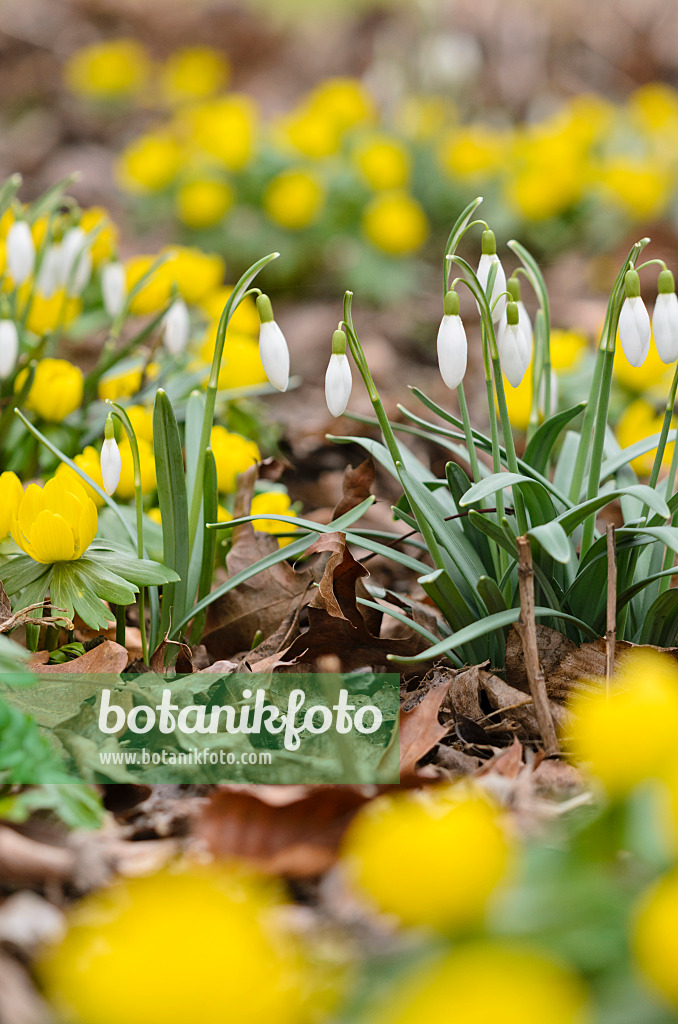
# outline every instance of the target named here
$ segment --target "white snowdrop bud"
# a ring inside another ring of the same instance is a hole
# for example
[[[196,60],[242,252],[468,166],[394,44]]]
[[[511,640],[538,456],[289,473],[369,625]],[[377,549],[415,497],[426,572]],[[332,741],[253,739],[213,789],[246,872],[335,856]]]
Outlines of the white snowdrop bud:
[[[29,226],[25,221],[15,221],[8,231],[6,243],[7,259],[9,270],[15,285],[20,285],[32,274],[35,264],[36,252],[35,247]]]
[[[105,439],[101,450],[100,463],[104,490],[109,496],[114,493],[118,485],[121,473],[121,455],[115,439],[112,417],[108,416],[105,427]]]
[[[499,356],[502,370],[509,382],[514,388],[519,386],[527,369],[525,358],[527,347],[527,341],[519,323],[519,314],[516,302],[508,302],[506,312],[507,321],[497,340]]]
[[[652,319],[652,329],[658,354],[664,363],[671,363],[678,360],[678,297],[676,296],[674,278],[671,270],[665,269],[660,272],[658,279],[658,293],[654,308]]]
[[[289,381],[290,358],[287,343],[280,328],[274,319],[270,300],[267,295],[262,294],[257,297],[256,302],[260,320],[259,345],[259,353],[266,376],[273,387],[282,392],[286,391]]]
[[[619,322],[619,338],[624,353],[630,365],[634,367],[639,367],[644,363],[649,350],[651,335],[651,327],[649,315],[640,295],[640,284],[638,274],[635,270],[627,270],[625,277],[625,290],[626,296],[621,311]]]
[[[16,364],[19,346],[17,329],[13,320],[4,319],[0,321],[0,380],[7,379],[12,372]]]
[[[110,262],[103,267],[101,275],[101,286],[104,305],[107,314],[113,319],[118,316],[123,308],[127,293],[125,268],[118,262]]]
[[[468,347],[465,330],[459,312],[459,298],[456,292],[452,290],[446,294],[444,302],[444,313],[438,330],[437,341],[437,353],[440,372],[445,385],[452,390],[460,385],[466,372]]]
[[[523,352],[524,371],[525,373],[530,364],[532,356],[532,347],[533,331],[531,321],[523,302],[522,303],[520,284],[516,277],[511,277],[507,282],[507,290],[518,309],[518,323],[522,332],[524,343]],[[507,325],[506,311],[499,326],[498,333],[502,333]]]
[[[341,416],[345,410],[350,397],[352,386],[352,378],[350,366],[346,352],[347,339],[343,329],[338,329],[333,333],[332,344],[332,350],[325,378],[325,393],[328,410],[335,417]]]
[[[482,236],[482,253],[477,270],[477,276],[482,289],[486,292],[491,268],[496,265],[496,273],[489,303],[492,311],[492,318],[495,323],[499,322],[505,312],[506,304],[506,298],[503,294],[506,290],[506,277],[502,266],[496,253],[496,242],[494,234],[491,230],[485,230]]]
[[[85,232],[79,227],[73,227],[66,232],[61,242],[63,284],[67,287],[70,295],[75,296],[80,294],[89,281],[92,269],[92,259],[89,247],[89,241]]]
[[[178,298],[173,303],[164,318],[164,343],[167,350],[170,354],[175,356],[181,354],[185,349],[188,343],[190,332],[190,316],[186,305],[183,299]]]
[[[44,251],[36,281],[38,291],[46,298],[50,298],[64,284],[63,271],[63,258],[61,245],[55,244]]]

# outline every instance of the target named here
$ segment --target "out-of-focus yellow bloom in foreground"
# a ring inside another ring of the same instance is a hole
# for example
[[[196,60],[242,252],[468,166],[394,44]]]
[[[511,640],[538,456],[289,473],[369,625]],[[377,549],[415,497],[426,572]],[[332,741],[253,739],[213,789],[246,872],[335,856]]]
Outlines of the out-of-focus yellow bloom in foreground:
[[[249,440],[238,434],[228,432],[223,426],[217,425],[212,428],[210,440],[210,444],[215,460],[217,472],[217,482],[218,490],[223,493],[235,492],[237,476],[261,460],[261,456],[258,447],[254,441]]]
[[[65,76],[68,86],[72,91],[89,99],[105,101],[128,99],[138,95],[145,87],[150,77],[151,65],[145,49],[137,40],[129,38],[120,38],[110,41],[86,46],[75,52],[66,63]]]
[[[73,459],[74,463],[90,477],[99,487],[103,488],[103,481],[101,471],[99,452],[92,446],[86,446],[82,453],[75,455]],[[92,488],[70,467],[61,462],[55,473],[55,478],[63,481],[65,485],[69,486],[74,483],[83,488],[88,497],[93,501],[97,508],[103,507],[104,499]]]
[[[537,950],[493,941],[484,941],[460,946],[396,986],[370,1019],[375,1024],[422,1024],[449,1019],[451,1006],[455,1021],[495,1021],[504,1024],[542,1024],[546,1017],[550,1024],[587,1024],[590,1020],[586,990],[579,978],[563,965]],[[419,867],[422,872],[428,869],[424,860]]]
[[[480,792],[457,785],[438,787],[415,793],[403,793],[377,799],[360,812],[349,829],[344,848],[344,861],[349,878],[363,895],[382,912],[395,915],[404,925],[427,926],[446,931],[468,926],[481,918],[490,897],[506,875],[511,855],[511,844],[500,821],[498,809]],[[403,873],[413,864],[419,864],[422,869],[408,876],[408,885],[402,885]]]
[[[137,439],[142,439],[152,445],[153,437],[153,415],[152,408],[140,405],[133,405],[126,408],[127,415],[130,420]]]
[[[30,278],[18,289],[18,307],[20,314],[26,316],[26,328],[39,337],[67,328],[82,312],[82,303],[79,298],[67,296],[64,288],[59,288],[47,296],[36,287]]]
[[[248,295],[241,301],[233,312],[229,322],[228,330],[258,338],[260,321],[255,302],[252,296]],[[209,319],[218,323],[225,306],[233,290],[232,286],[221,286],[210,292],[201,299],[198,304],[200,309],[206,314]],[[216,325],[213,330],[216,332]]]
[[[262,201],[265,211],[274,222],[290,230],[300,230],[307,227],[317,219],[324,201],[324,190],[316,176],[308,172],[300,170],[285,170],[272,179],[265,190]]]
[[[224,55],[212,48],[205,46],[193,46],[177,50],[169,56],[160,73],[160,87],[164,98],[172,105],[186,102],[206,99],[216,94],[226,85],[230,77],[230,64]]]
[[[12,517],[15,515],[23,495],[23,488],[20,480],[13,472],[7,471],[0,474],[0,540],[4,539],[10,532]]]
[[[165,260],[153,271],[130,302],[130,311],[135,315],[147,315],[158,312],[169,300],[175,285],[189,306],[198,303],[222,283],[225,270],[224,260],[218,255],[203,252],[197,248],[174,246],[160,251]],[[127,260],[125,264],[126,274],[126,285],[128,294],[150,270],[158,257],[151,255],[138,255]]]
[[[65,939],[44,956],[38,968],[45,990],[59,1014],[79,1024],[182,1024],[191,1021],[213,1022],[237,1018],[240,1024],[305,1024],[310,1020],[314,993],[311,972],[299,943],[282,922],[282,900],[276,886],[233,868],[196,868],[164,871],[154,876],[127,880],[84,899],[71,913]],[[170,969],[178,961],[199,964],[207,983],[197,983],[194,971]]]
[[[651,888],[642,898],[636,914],[633,931],[633,944],[636,957],[643,973],[656,989],[676,1007],[678,1007],[678,933],[675,926],[678,915],[678,871],[674,870]]]
[[[265,491],[257,494],[252,498],[250,511],[251,515],[271,514],[293,517],[297,515],[292,508],[289,495],[281,491]],[[274,520],[264,520],[256,520],[253,524],[255,530],[272,534],[287,533],[294,533],[296,529],[295,525]],[[283,547],[292,542],[292,538],[278,537],[279,547]]]
[[[80,222],[81,229],[93,238],[89,249],[94,267],[98,266],[102,263],[113,259],[116,252],[119,234],[117,226],[113,223],[107,210],[102,207],[91,207],[82,211]]]
[[[219,222],[235,202],[233,190],[228,183],[205,177],[188,181],[179,187],[176,197],[177,216],[186,226],[196,229],[211,227]]]
[[[417,200],[404,191],[396,190],[378,194],[367,206],[363,214],[362,225],[364,233],[368,239],[374,246],[390,255],[400,256],[412,253],[422,246],[428,236],[428,223],[424,212]]]
[[[624,448],[660,432],[663,424],[664,414],[656,412],[653,406],[644,399],[638,398],[627,406],[623,412],[616,426],[616,436],[620,446]],[[652,471],[656,452],[656,448],[633,460],[630,465],[639,476],[648,478]],[[666,445],[661,465],[666,469],[670,465],[674,449],[674,443]],[[675,426],[675,420],[671,425],[672,430]]]
[[[45,358],[38,363],[32,385],[25,402],[25,407],[47,421],[60,422],[77,409],[82,403],[84,387],[84,376],[80,368],[65,359]],[[20,392],[29,369],[24,369],[16,377],[14,388],[16,393]]]
[[[97,385],[97,393],[100,400],[118,401],[122,398],[132,397],[137,394],[141,386],[143,375],[143,368],[139,366],[125,371],[114,370],[101,378]]]
[[[226,336],[226,341],[223,351],[218,380],[218,389],[225,390],[262,385],[268,381],[260,358],[258,341],[250,336],[238,333],[229,327]],[[201,359],[207,364],[211,366],[215,345],[218,325],[216,321],[208,330],[200,350]]]
[[[66,480],[55,477],[42,487],[32,484],[28,486],[12,518],[11,533],[17,545],[36,561],[45,564],[78,559],[89,546],[96,534],[98,522],[96,505],[87,495],[83,487],[73,479]]]
[[[596,693],[582,692],[570,701],[573,720],[566,730],[575,757],[597,777],[611,796],[623,796],[639,783],[665,775],[667,752],[673,749],[678,728],[678,664],[671,657],[647,648],[637,648],[624,655],[612,681],[609,697],[601,680]]]
[[[182,149],[172,135],[166,132],[158,131],[143,135],[132,141],[121,154],[116,165],[116,174],[121,187],[134,193],[145,193],[161,191],[173,182],[181,168],[182,160]]]
[[[361,175],[369,186],[376,190],[404,188],[408,184],[411,167],[411,159],[407,148],[398,140],[382,134],[374,134],[364,139],[356,148],[353,155],[354,162]]]
[[[129,441],[125,435],[119,445],[121,460],[121,475],[116,491],[116,497],[125,500],[135,498],[134,471],[132,453]],[[156,471],[154,454],[152,445],[141,437],[137,437],[137,441],[139,453],[141,490],[144,495],[148,494],[155,490],[156,484]]]

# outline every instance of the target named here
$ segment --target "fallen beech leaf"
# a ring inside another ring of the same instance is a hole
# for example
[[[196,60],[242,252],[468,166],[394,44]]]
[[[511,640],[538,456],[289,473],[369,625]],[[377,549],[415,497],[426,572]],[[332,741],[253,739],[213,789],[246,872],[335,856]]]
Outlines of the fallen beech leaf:
[[[449,732],[449,727],[439,722],[438,715],[449,688],[449,684],[444,684],[430,688],[422,700],[410,711],[400,713],[401,778],[416,774],[416,764],[423,757]]]
[[[128,662],[128,653],[126,648],[110,640],[105,641],[79,657],[65,663],[50,665],[46,663],[49,657],[49,652],[43,651],[38,652],[30,658],[27,666],[29,670],[40,674],[49,673],[65,675],[85,673],[112,674],[118,675],[126,669]]]
[[[371,495],[376,476],[376,466],[370,456],[357,467],[348,466],[344,472],[343,485],[343,495],[335,507],[332,514],[331,519],[336,519],[354,508]]]
[[[516,779],[523,767],[523,746],[515,736],[511,746],[501,751],[488,761],[484,763],[476,774],[482,776],[495,773],[510,779]]]

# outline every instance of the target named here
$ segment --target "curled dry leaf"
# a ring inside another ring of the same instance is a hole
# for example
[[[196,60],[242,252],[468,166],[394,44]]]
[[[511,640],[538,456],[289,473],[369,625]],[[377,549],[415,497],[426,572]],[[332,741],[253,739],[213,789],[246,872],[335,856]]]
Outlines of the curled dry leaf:
[[[400,763],[401,777],[416,775],[416,765],[449,731],[449,726],[441,724],[439,720],[439,713],[448,692],[449,682],[430,688],[422,700],[411,710],[400,714],[400,742],[401,750]]]
[[[357,467],[348,466],[344,472],[343,485],[343,494],[333,511],[331,519],[338,518],[354,508],[371,495],[376,476],[376,468],[372,458],[368,457]]]
[[[81,656],[66,663],[51,665],[47,664],[50,654],[46,651],[39,651],[30,658],[27,666],[29,670],[41,674],[113,674],[118,675],[126,669],[128,662],[128,653],[126,648],[110,640],[105,640]]]

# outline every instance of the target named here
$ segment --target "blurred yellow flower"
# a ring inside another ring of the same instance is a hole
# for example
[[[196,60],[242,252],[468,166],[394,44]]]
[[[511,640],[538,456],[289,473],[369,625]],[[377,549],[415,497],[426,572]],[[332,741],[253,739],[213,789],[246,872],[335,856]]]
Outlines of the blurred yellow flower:
[[[230,170],[241,170],[253,159],[258,123],[258,111],[252,99],[244,95],[232,93],[226,96],[204,102],[181,112],[177,120],[177,127],[188,134],[189,141],[207,154],[216,158],[222,165]]]
[[[9,533],[13,516],[15,515],[23,495],[23,488],[20,480],[13,472],[5,471],[0,476],[0,540],[4,539]]]
[[[143,375],[143,368],[139,366],[122,372],[115,368],[100,379],[97,385],[97,395],[100,400],[118,401],[121,399],[131,397],[137,394],[141,386]]]
[[[91,478],[99,487],[103,488],[103,483],[101,471],[99,452],[92,446],[86,446],[82,453],[73,456],[73,462]],[[91,487],[70,467],[64,463],[60,463],[55,474],[55,479],[61,479],[67,487],[74,483],[80,486],[98,509],[104,505],[104,499]]]
[[[663,166],[654,158],[616,157],[606,161],[599,169],[599,178],[603,194],[630,218],[636,222],[656,217],[663,213],[671,197],[673,189],[672,175],[667,167]]]
[[[84,376],[80,368],[64,359],[44,358],[38,362],[32,384],[25,402],[25,407],[47,421],[60,422],[77,409],[82,403],[84,387]],[[29,370],[25,368],[17,375],[14,386],[15,394],[20,392]]]
[[[127,146],[118,158],[115,169],[118,182],[123,189],[135,193],[144,193],[162,191],[174,181],[182,165],[183,156],[181,147],[171,135],[165,132],[157,131],[141,135]]]
[[[406,96],[398,113],[397,122],[408,136],[417,141],[424,141],[437,138],[443,130],[447,123],[456,119],[457,112],[454,103],[446,97],[421,95]]]
[[[102,207],[91,207],[82,211],[80,222],[80,227],[88,234],[96,233],[90,247],[93,264],[95,267],[112,259],[116,253],[119,234],[117,226],[113,223],[107,210]]]
[[[642,398],[638,398],[625,407],[617,423],[615,434],[619,445],[624,448],[661,432],[664,416],[663,412],[657,412],[651,404]],[[649,452],[636,458],[629,464],[640,477],[650,477],[656,452],[656,448]],[[671,443],[666,445],[662,465],[665,469],[670,465],[675,445]],[[675,418],[671,424],[671,429],[676,428]]]
[[[496,174],[507,162],[509,151],[510,135],[506,130],[492,128],[481,123],[452,128],[443,138],[440,148],[439,155],[441,166],[452,178],[469,179],[483,178]]]
[[[623,655],[614,676],[608,698],[603,680],[599,680],[596,692],[581,692],[572,699],[570,706],[573,717],[567,729],[566,737],[576,758],[602,783],[611,796],[623,796],[638,784],[650,779],[661,778],[667,769],[666,752],[673,749],[678,722],[678,664],[669,656],[648,648],[636,648]]]
[[[26,326],[32,333],[41,337],[53,332],[66,329],[82,312],[82,302],[79,298],[67,296],[64,288],[57,289],[49,296],[45,296],[29,279],[18,289],[18,307],[22,314],[26,315]]]
[[[177,191],[176,198],[177,217],[187,226],[196,229],[211,227],[219,222],[233,205],[234,197],[233,188],[226,182],[205,177],[191,180],[182,184]]]
[[[258,337],[260,322],[255,302],[252,296],[248,294],[238,305],[233,313],[229,322],[229,329],[239,333]],[[201,298],[198,303],[199,307],[207,316],[210,320],[218,322],[225,306],[233,290],[232,286],[220,286]]]
[[[210,445],[216,462],[218,490],[222,493],[229,493],[236,490],[237,476],[261,460],[261,456],[258,447],[254,441],[249,440],[238,434],[228,432],[223,426],[217,425],[212,428],[210,439]]]
[[[276,885],[235,867],[190,867],[125,880],[84,898],[71,912],[65,937],[40,959],[39,973],[48,998],[61,1016],[88,1024],[185,1024],[190,1021],[214,1022],[236,1018],[244,1024],[310,1024],[316,1002],[315,979],[299,941],[285,923],[282,897]],[[193,971],[168,970],[168,965],[180,961],[199,963],[205,978],[219,979],[217,983],[197,984]]]
[[[397,256],[410,255],[422,246],[428,236],[428,223],[424,212],[418,201],[404,191],[397,190],[381,193],[372,199],[363,212],[362,225],[364,233],[368,239],[374,246],[391,255]]]
[[[316,176],[308,172],[290,169],[282,172],[273,178],[266,188],[262,200],[265,211],[274,222],[290,230],[302,230],[317,220],[324,202],[324,190]]]
[[[568,373],[574,371],[579,365],[589,347],[589,340],[585,335],[577,331],[554,328],[550,333],[550,345],[551,365],[554,370]]]
[[[354,151],[353,160],[361,175],[370,187],[376,190],[404,188],[408,183],[411,167],[411,159],[407,148],[398,140],[385,135],[374,134],[361,141]]]
[[[251,502],[250,514],[255,515],[267,514],[283,515],[295,518],[296,513],[292,508],[289,495],[281,491],[265,491],[254,495]],[[274,520],[268,520],[264,519],[253,522],[254,529],[265,533],[276,534],[294,533],[296,529],[295,525]],[[278,547],[283,547],[292,542],[292,538],[278,537]]]
[[[372,1024],[428,1024],[449,1019],[452,1004],[454,1020],[467,1022],[500,1022],[504,1024],[543,1024],[545,1006],[549,1024],[589,1024],[588,999],[584,984],[569,968],[538,949],[495,940],[483,940],[461,945],[413,973],[402,982],[393,986],[371,1019]],[[425,860],[421,866],[421,873],[429,869]]]
[[[273,139],[282,148],[289,148],[310,159],[319,160],[334,154],[338,151],[341,141],[341,132],[339,126],[325,116],[322,111],[313,109],[304,104],[297,109],[273,122],[271,130]]]
[[[630,390],[638,394],[644,394],[648,392],[655,392],[665,399],[674,371],[661,360],[653,337],[648,354],[641,367],[633,367],[628,361],[622,347],[617,332],[617,338],[613,372],[615,379]]]
[[[588,346],[587,338],[578,332],[553,329],[550,335],[551,367],[556,376],[563,372],[567,374],[575,370],[581,361]],[[528,428],[533,396],[532,377],[533,368],[531,362],[518,388],[512,387],[504,376],[504,391],[510,421],[513,427],[524,431]],[[557,393],[554,389],[552,376],[552,395]]]
[[[127,500],[135,497],[133,457],[129,441],[125,435],[118,444],[121,458],[121,471],[120,480],[116,489],[116,498]],[[140,466],[140,480],[142,494],[147,495],[154,491],[156,486],[156,472],[154,455],[152,445],[141,437],[137,437]]]
[[[45,564],[78,559],[90,545],[96,534],[98,524],[97,509],[80,484],[73,479],[66,480],[54,477],[42,487],[33,483],[28,486],[12,518],[11,533],[18,546],[37,562]]]
[[[146,315],[158,312],[169,300],[175,285],[189,305],[197,304],[208,294],[214,291],[222,281],[225,271],[225,263],[219,255],[206,253],[197,248],[174,246],[162,250],[160,255],[165,257],[164,261],[156,268],[130,302],[130,309],[133,315]],[[125,264],[128,294],[152,267],[158,257],[150,255],[140,255],[128,259]]]
[[[130,38],[120,38],[114,40],[86,46],[77,51],[67,60],[64,71],[66,83],[73,92],[92,100],[106,101],[128,99],[139,95],[147,85],[151,71],[151,64],[145,48],[137,40]]]
[[[161,70],[159,78],[161,91],[165,99],[172,105],[191,101],[204,100],[214,95],[226,86],[230,77],[230,64],[224,55],[211,47],[203,46],[192,46],[177,50],[169,56]]]
[[[627,105],[630,115],[639,125],[643,129],[652,134],[663,134],[667,132],[675,133],[678,128],[678,92],[670,86],[661,82],[650,82],[638,88],[632,93]]]
[[[376,119],[377,110],[371,96],[358,79],[337,77],[328,79],[322,82],[311,91],[307,99],[310,107],[320,112],[343,131],[358,124],[371,123]]]
[[[126,408],[126,412],[131,422],[133,430],[138,439],[142,439],[152,445],[153,437],[153,413],[152,408],[140,405],[131,405]]]
[[[674,1005],[678,1007],[678,935],[676,931],[676,921],[678,917],[678,872],[675,868],[671,873],[662,878],[643,895],[637,908],[633,928],[633,946],[636,958],[643,974],[653,987]]]
[[[375,800],[359,813],[349,829],[343,850],[343,858],[349,881],[381,912],[394,915],[405,925],[431,927],[448,931],[467,926],[480,920],[490,898],[506,875],[511,856],[511,843],[501,823],[497,808],[481,792],[458,785],[444,785],[423,791],[398,793]],[[407,887],[402,884],[403,873],[412,863],[426,866],[409,877]]]
[[[218,381],[218,387],[222,390],[256,386],[266,383],[267,377],[260,358],[258,341],[250,336],[238,333],[230,326],[226,335]],[[200,350],[200,357],[207,364],[211,365],[214,352],[218,322],[214,322],[208,330]]]

